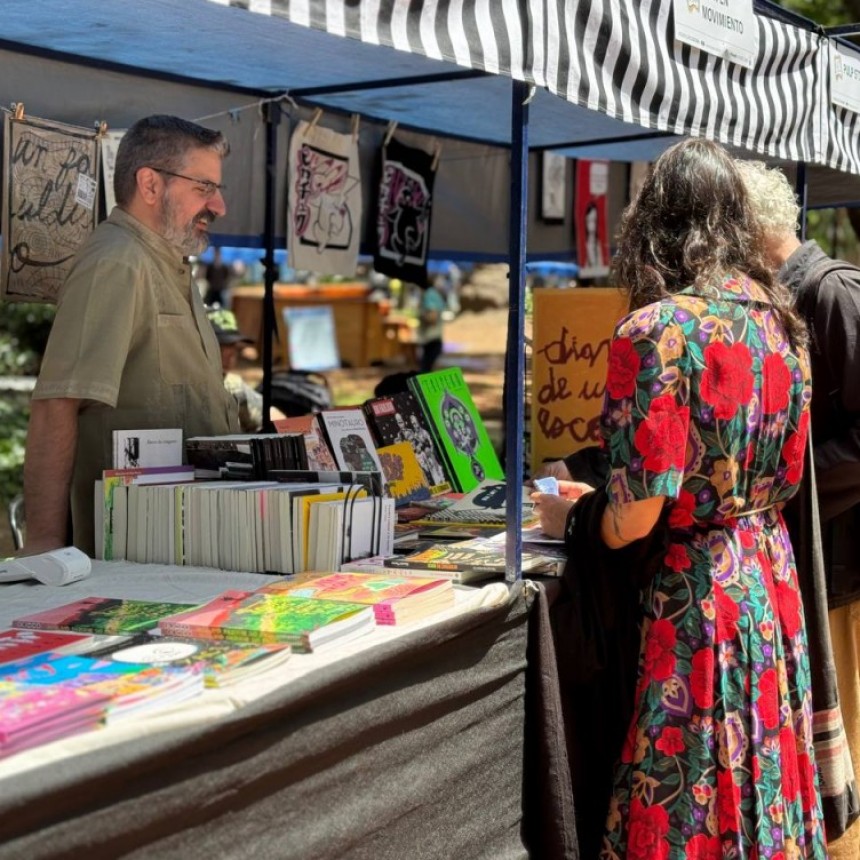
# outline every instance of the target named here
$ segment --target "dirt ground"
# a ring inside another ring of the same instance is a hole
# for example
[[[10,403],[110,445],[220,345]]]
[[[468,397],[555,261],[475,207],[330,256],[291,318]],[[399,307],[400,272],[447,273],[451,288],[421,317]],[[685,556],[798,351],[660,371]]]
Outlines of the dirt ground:
[[[438,367],[460,366],[477,407],[493,436],[496,425],[501,423],[502,409],[502,389],[508,312],[506,308],[489,308],[478,312],[464,311],[446,324],[444,334],[444,351],[438,362]],[[327,371],[325,375],[331,388],[336,405],[348,405],[359,404],[372,396],[375,385],[386,375],[393,372],[416,368],[401,364],[384,367],[349,368]],[[242,372],[249,383],[256,385],[262,377],[262,371],[255,367],[247,367]]]

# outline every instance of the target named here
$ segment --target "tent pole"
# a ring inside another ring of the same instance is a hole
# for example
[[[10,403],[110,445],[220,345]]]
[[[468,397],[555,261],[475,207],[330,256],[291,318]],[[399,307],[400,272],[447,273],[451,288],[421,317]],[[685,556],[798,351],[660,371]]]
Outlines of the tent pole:
[[[796,183],[796,195],[800,203],[799,224],[800,225],[799,236],[801,242],[807,241],[808,192],[807,167],[806,162],[797,162]]]
[[[273,351],[272,340],[276,324],[275,318],[274,287],[278,273],[274,257],[275,233],[275,198],[277,167],[276,161],[277,151],[277,130],[281,108],[279,102],[268,102],[262,106],[266,133],[266,173],[265,178],[264,253],[263,342],[262,365],[263,369],[263,432],[273,432],[273,426],[269,418],[271,402]]]
[[[505,363],[504,404],[506,495],[507,526],[506,545],[506,581],[513,582],[521,579],[522,537],[522,504],[521,499],[524,428],[523,416],[525,399],[524,382],[524,327],[526,236],[528,201],[528,109],[529,85],[515,80],[512,86],[509,249],[510,253],[509,280],[509,306]]]

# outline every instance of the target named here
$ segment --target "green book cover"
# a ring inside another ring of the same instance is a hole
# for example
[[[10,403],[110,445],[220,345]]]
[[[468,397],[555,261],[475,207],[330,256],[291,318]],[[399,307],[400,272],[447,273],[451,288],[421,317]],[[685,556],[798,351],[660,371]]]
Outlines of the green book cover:
[[[409,379],[409,385],[419,402],[443,456],[448,476],[459,492],[469,492],[482,481],[489,479],[504,480],[504,473],[460,368],[454,367],[417,375]]]
[[[341,603],[295,596],[264,594],[254,594],[231,607],[226,607],[216,618],[210,614],[201,618],[200,630],[196,629],[192,612],[182,619],[189,635],[238,641],[268,643],[290,643],[298,651],[311,651],[318,641],[325,641],[364,627],[371,629],[374,625],[372,608],[356,603]]]
[[[125,634],[149,630],[155,627],[163,617],[192,608],[193,604],[95,597],[89,597],[59,607],[19,618],[13,621],[13,627],[36,629],[61,629],[102,634]]]

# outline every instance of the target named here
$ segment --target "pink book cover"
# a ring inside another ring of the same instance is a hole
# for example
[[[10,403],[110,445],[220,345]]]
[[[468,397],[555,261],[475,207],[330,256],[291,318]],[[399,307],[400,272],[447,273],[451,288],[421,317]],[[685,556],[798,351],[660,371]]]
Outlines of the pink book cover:
[[[19,737],[31,733],[40,733],[43,728],[49,731],[58,730],[61,735],[63,726],[76,726],[84,715],[84,723],[96,724],[104,715],[110,697],[91,689],[62,686],[27,686],[8,681],[0,681],[0,742],[4,745],[14,741]]]
[[[187,611],[176,614],[163,619],[159,622],[159,629],[162,635],[169,636],[185,636],[195,638],[204,638],[205,629],[214,628],[221,621],[228,616],[234,607],[254,592],[237,590],[233,589],[225,591],[210,601]],[[222,638],[214,634],[205,638]]]
[[[410,578],[393,575],[368,573],[340,572],[320,575],[309,575],[293,581],[275,582],[258,589],[258,593],[285,594],[301,597],[372,605],[378,623],[394,624],[397,609],[428,600],[435,603],[438,598],[443,605],[448,603],[443,594],[450,594],[450,604],[453,605],[453,591],[450,579],[429,576]]]

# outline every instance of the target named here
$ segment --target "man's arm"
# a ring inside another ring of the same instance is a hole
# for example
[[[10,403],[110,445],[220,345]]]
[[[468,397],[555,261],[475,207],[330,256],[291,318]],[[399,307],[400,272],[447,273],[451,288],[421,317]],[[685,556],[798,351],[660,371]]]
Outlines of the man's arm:
[[[25,554],[40,553],[66,545],[70,487],[77,441],[80,400],[65,398],[32,400],[28,430],[24,468],[24,489],[26,520],[26,533]]]

